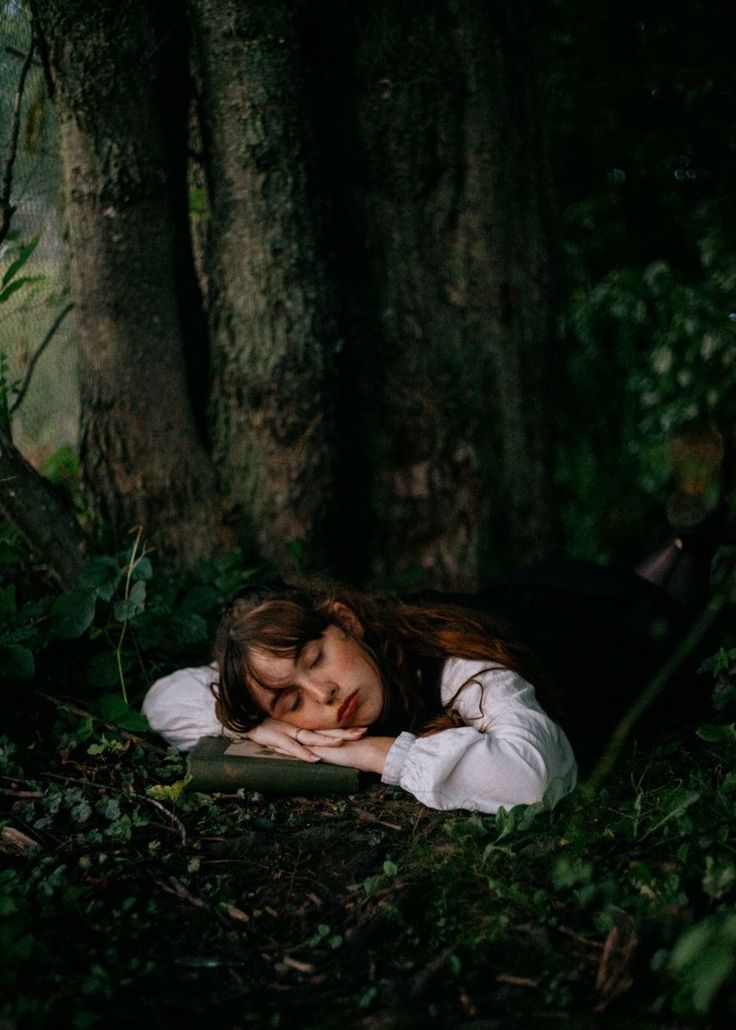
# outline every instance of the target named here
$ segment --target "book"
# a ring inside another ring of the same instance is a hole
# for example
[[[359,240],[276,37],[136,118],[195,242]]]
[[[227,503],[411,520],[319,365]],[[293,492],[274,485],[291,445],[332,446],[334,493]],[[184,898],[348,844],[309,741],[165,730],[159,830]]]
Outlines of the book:
[[[234,791],[240,788],[275,795],[321,795],[356,792],[359,788],[359,772],[356,768],[334,765],[326,762],[312,763],[280,755],[250,740],[233,741],[223,736],[201,738],[187,755],[187,772],[191,779],[189,788],[204,791]]]

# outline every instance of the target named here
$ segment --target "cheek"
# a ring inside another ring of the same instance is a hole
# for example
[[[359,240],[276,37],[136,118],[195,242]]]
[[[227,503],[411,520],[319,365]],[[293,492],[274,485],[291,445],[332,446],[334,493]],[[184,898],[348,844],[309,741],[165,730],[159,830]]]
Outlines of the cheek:
[[[298,710],[294,712],[285,712],[275,717],[283,722],[296,727],[304,729],[314,729],[325,728],[325,722],[323,714],[316,710],[311,704],[307,703]]]

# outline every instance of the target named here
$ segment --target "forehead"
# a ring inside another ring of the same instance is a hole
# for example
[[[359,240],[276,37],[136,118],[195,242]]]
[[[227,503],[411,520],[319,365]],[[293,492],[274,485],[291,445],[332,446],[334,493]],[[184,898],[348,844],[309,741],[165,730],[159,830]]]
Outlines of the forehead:
[[[263,687],[274,689],[282,689],[290,685],[295,669],[297,661],[296,656],[277,655],[269,651],[258,649],[252,649],[249,654],[249,664],[256,682],[250,682],[249,686],[252,691],[264,693]]]

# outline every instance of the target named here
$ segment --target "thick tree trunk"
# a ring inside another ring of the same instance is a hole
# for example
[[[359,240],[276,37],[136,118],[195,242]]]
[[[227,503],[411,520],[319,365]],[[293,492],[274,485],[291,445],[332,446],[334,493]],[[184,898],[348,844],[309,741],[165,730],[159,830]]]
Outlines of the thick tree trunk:
[[[316,183],[312,136],[311,100],[302,65],[298,5],[289,0],[238,4],[222,0],[190,0],[195,33],[210,204],[209,297],[213,379],[213,445],[222,488],[235,508],[244,514],[264,556],[287,569],[294,564],[317,567],[331,564],[331,534],[328,529],[333,497],[334,430],[333,425],[334,381],[331,370],[338,345],[331,288],[320,244],[320,217],[316,197],[323,184]]]
[[[549,244],[550,203],[531,21],[519,0],[489,4],[480,0],[432,3],[387,0],[345,8],[327,5],[352,33],[352,43],[341,38],[326,74],[342,104],[338,118],[353,126],[347,137],[336,137],[333,165],[339,168],[344,209],[345,293],[351,298],[352,346],[347,358],[354,393],[347,412],[361,426],[363,456],[352,465],[368,469],[363,496],[371,495],[371,514],[358,529],[362,538],[370,534],[373,577],[410,582],[415,577],[436,586],[468,588],[493,571],[547,554],[553,537],[551,453],[551,302]]]
[[[52,486],[29,465],[15,447],[6,428],[0,428],[0,510],[11,521],[28,543],[35,557],[43,563],[63,587],[71,587],[85,560],[86,540],[72,512],[56,494]]]
[[[79,341],[82,414],[81,452],[85,481],[96,506],[119,540],[135,525],[142,524],[148,540],[175,563],[191,564],[215,548],[221,523],[212,470],[195,428],[187,388],[175,272],[182,252],[176,206],[185,169],[171,175],[157,81],[164,41],[156,39],[144,0],[38,0],[37,17],[47,44],[60,122],[65,195]],[[180,8],[169,4],[169,23],[180,21]]]

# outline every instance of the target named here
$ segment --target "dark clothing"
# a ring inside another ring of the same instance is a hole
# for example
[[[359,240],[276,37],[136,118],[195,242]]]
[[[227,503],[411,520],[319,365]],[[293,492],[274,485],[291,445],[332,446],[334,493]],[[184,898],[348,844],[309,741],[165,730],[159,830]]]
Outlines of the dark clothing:
[[[492,616],[521,648],[522,674],[532,682],[544,709],[564,727],[583,769],[595,762],[616,724],[671,653],[693,620],[693,615],[659,588],[636,575],[583,561],[560,560],[524,570],[473,595],[434,595],[434,599],[468,606]],[[664,694],[642,722],[640,732],[649,733],[664,722],[671,725],[684,710],[691,719],[698,715],[694,696],[707,703],[707,692],[698,690],[693,678],[700,659],[694,657],[666,688]]]

